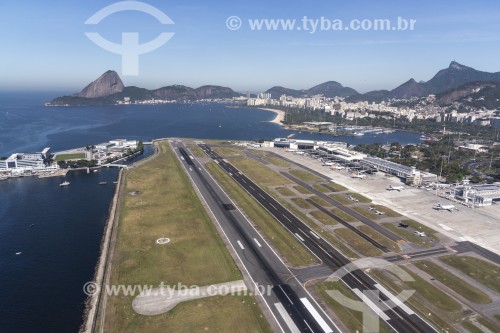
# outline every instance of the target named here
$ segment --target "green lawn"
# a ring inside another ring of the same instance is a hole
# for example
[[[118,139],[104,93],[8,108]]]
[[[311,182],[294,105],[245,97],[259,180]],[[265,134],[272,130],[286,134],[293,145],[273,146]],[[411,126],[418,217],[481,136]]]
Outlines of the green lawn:
[[[263,158],[266,161],[274,165],[281,167],[289,167],[291,164],[287,161],[275,156],[267,156]]]
[[[469,331],[472,333],[484,333],[483,331],[476,326],[471,322],[468,320],[464,321],[462,324],[463,328],[464,327]]]
[[[390,250],[394,252],[399,252],[401,251],[398,245],[394,242],[372,228],[366,225],[362,225],[357,228],[358,229],[366,235],[373,239],[374,240],[378,243],[384,246]]]
[[[329,189],[322,184],[316,184],[312,186],[314,187],[313,188],[323,193],[329,193],[333,191]]]
[[[475,303],[482,304],[487,304],[492,302],[491,298],[480,290],[469,284],[459,277],[454,275],[441,267],[430,261],[422,260],[414,263],[418,268],[424,271],[432,276],[465,298]]]
[[[315,208],[315,207],[304,199],[302,198],[292,198],[291,201],[299,207],[305,209],[311,209]]]
[[[432,245],[434,243],[428,241],[424,238],[418,236],[413,233],[413,229],[405,228],[398,227],[397,224],[391,223],[381,223],[382,226],[397,235],[401,237],[402,239],[421,246],[425,246],[428,247]]]
[[[345,194],[334,194],[329,196],[331,197],[331,198],[340,203],[344,205],[349,205],[353,203],[353,201],[349,200]]]
[[[237,148],[225,147],[217,146],[219,147],[214,147],[212,148],[215,152],[224,157],[240,157],[244,156],[244,154],[242,150]]]
[[[192,153],[194,156],[200,158],[207,157],[207,156],[203,150],[198,146],[195,144],[188,144],[187,147]]]
[[[342,210],[338,208],[334,208],[330,210],[332,213],[346,222],[352,223],[357,222],[358,222],[358,220],[352,216],[348,214]]]
[[[86,158],[86,154],[84,153],[75,153],[73,154],[57,154],[55,158],[55,161],[76,160],[84,159]]]
[[[258,184],[265,187],[270,186],[282,186],[287,184],[291,184],[292,182],[278,173],[271,169],[252,159],[246,158],[237,158],[231,160],[231,163],[242,172]]]
[[[361,254],[367,257],[374,257],[382,255],[382,251],[367,241],[353,231],[349,229],[345,228],[334,229],[334,233],[341,238],[348,244]]]
[[[328,202],[321,198],[317,196],[312,196],[308,199],[310,199],[316,203],[323,207],[331,207],[332,205]]]
[[[384,213],[386,217],[398,217],[402,216],[402,215],[385,206],[381,205],[371,205],[371,207],[372,207],[379,211]]]
[[[381,218],[381,216],[377,214],[370,210],[365,206],[360,206],[356,207],[353,207],[353,210],[366,217],[369,219],[373,220],[377,220]]]
[[[445,256],[440,258],[443,262],[457,269],[489,288],[500,294],[500,267],[491,263],[475,257],[465,256]]]
[[[372,201],[372,200],[358,193],[353,192],[349,192],[345,194],[348,195],[350,195],[355,198],[359,200],[359,202],[366,203],[371,203]]]
[[[279,193],[284,196],[295,196],[295,192],[286,187],[278,187],[274,189]]]
[[[298,266],[317,263],[317,259],[289,232],[277,221],[256,201],[214,162],[210,162],[205,165],[212,175],[218,182],[238,204],[249,217],[256,225],[257,229],[261,231],[269,242],[276,248],[284,260],[294,266]]]
[[[336,225],[337,223],[337,221],[322,211],[318,210],[316,210],[309,213],[312,216],[317,220],[323,224],[326,225]]]
[[[319,182],[323,180],[317,176],[309,172],[302,170],[290,170],[289,173],[293,176],[305,182]]]
[[[303,187],[299,185],[293,187],[296,191],[302,194],[311,194],[313,193],[309,191]]]
[[[205,285],[241,279],[241,274],[227,251],[223,242],[194,191],[174,154],[166,143],[161,143],[159,155],[137,168],[126,171],[119,206],[120,215],[117,227],[117,237],[113,255],[110,283],[114,285],[158,285],[162,282],[173,285],[180,283],[187,285]],[[133,296],[116,296],[108,298],[103,327],[103,332],[164,332],[166,327],[183,332],[197,331],[201,327],[208,327],[215,331],[227,331],[236,321],[247,332],[270,331],[270,327],[262,318],[262,314],[251,297],[240,298],[231,296],[210,298],[183,303],[167,313],[156,316],[143,316],[134,312],[131,305]],[[161,246],[154,242],[160,237],[170,237],[171,243]],[[141,195],[135,196],[125,195],[131,191],[140,191]]]
[[[329,182],[328,185],[330,187],[334,189],[339,192],[345,191],[349,190],[347,188],[339,184],[333,182]]]

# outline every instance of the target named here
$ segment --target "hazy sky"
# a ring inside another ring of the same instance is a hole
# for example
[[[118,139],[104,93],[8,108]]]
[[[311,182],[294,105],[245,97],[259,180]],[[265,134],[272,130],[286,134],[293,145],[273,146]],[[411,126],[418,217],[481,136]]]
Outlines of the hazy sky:
[[[0,37],[1,43],[0,90],[49,90],[78,91],[108,69],[116,70],[121,76],[122,57],[102,49],[87,38],[84,32],[98,32],[108,40],[119,43],[123,32],[139,32],[141,44],[153,40],[162,32],[174,32],[174,37],[160,48],[139,58],[140,74],[136,76],[122,76],[125,85],[135,85],[148,88],[157,88],[165,85],[180,84],[196,87],[206,84],[225,85],[239,91],[262,91],[276,84],[292,88],[307,88],[325,81],[334,80],[363,92],[375,89],[391,89],[412,77],[418,80],[428,80],[439,70],[448,66],[451,60],[485,71],[500,71],[500,2],[493,0],[464,1],[388,0],[216,1],[210,1],[150,0],[144,1],[165,13],[174,21],[175,25],[162,25],[154,18],[141,12],[129,11],[112,14],[96,26],[85,25],[86,20],[99,10],[117,1],[104,0],[1,0],[0,5]],[[248,19],[295,19],[298,27],[304,15],[311,19],[342,19],[347,26],[352,19],[389,19],[396,23],[398,17],[416,20],[414,31],[309,31],[295,29],[291,31],[251,31]],[[239,30],[233,31],[227,28],[226,19],[233,15],[241,18],[243,24]]]

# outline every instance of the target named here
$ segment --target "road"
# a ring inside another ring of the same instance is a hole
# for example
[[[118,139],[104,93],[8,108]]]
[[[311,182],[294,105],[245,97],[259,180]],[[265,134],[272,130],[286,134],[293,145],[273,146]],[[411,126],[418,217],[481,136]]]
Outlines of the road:
[[[340,332],[331,320],[305,289],[301,283],[281,260],[252,225],[236,207],[227,195],[196,159],[189,152],[181,142],[176,142],[172,144],[179,159],[214,216],[236,255],[256,287],[267,287],[260,294],[282,331],[287,332]]]
[[[277,219],[285,228],[299,239],[303,244],[307,248],[319,258],[334,271],[352,262],[337,251],[331,244],[318,235],[265,191],[243,174],[231,164],[215,152],[207,144],[199,144],[200,148],[208,155],[257,201]],[[357,269],[348,272],[342,277],[342,281],[354,292],[359,295],[371,295],[364,298],[365,304],[373,309],[381,319],[396,331],[401,333],[418,332],[437,332],[433,327],[404,305],[384,306],[395,297],[381,290],[379,284],[361,270]]]

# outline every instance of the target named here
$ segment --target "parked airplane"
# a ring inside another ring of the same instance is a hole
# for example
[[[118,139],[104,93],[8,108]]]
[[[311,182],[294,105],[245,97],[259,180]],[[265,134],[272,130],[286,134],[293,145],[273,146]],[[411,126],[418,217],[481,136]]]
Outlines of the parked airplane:
[[[425,232],[423,232],[415,231],[414,234],[420,237],[426,237],[426,236]]]
[[[398,186],[388,185],[390,186],[386,189],[389,190],[395,190],[399,192],[402,192],[400,191],[404,190],[404,186]]]
[[[409,224],[407,224],[400,222],[398,226],[398,227],[407,228],[409,227]]]
[[[353,174],[352,173],[351,178],[360,179],[365,179],[366,177],[366,175],[362,174]]]
[[[333,166],[334,164],[334,162],[327,161],[322,164],[325,166]]]
[[[382,212],[378,210],[374,210],[375,214],[380,215],[384,215],[384,212]]]
[[[334,166],[333,164],[332,169],[341,170],[345,169],[345,167],[338,164],[335,165]]]
[[[298,155],[302,155],[306,154],[302,151],[297,151],[295,152],[294,153],[294,154]]]
[[[354,202],[359,202],[359,200],[351,195],[350,196],[349,194],[348,199]]]
[[[438,203],[437,205],[433,207],[433,209],[438,210],[449,210],[447,211],[452,212],[454,210],[458,210],[455,206],[450,204],[451,205],[445,205]]]

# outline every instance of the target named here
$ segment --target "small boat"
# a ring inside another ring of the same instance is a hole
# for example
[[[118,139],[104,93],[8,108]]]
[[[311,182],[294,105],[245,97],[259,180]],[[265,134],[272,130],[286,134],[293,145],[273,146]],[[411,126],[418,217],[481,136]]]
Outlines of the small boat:
[[[118,184],[118,181],[114,181],[113,184]]]
[[[220,122],[219,127],[220,129],[222,126]]]
[[[16,255],[21,255],[23,253],[21,252],[16,252]]]
[[[92,171],[95,173],[99,171],[96,169]]]
[[[99,182],[99,185],[107,185],[107,182],[106,182],[102,181],[104,182]]]
[[[30,228],[33,228],[35,225],[36,224],[30,224]]]
[[[71,182],[65,181],[58,186],[62,187],[64,186],[68,186],[71,184],[69,183]]]

